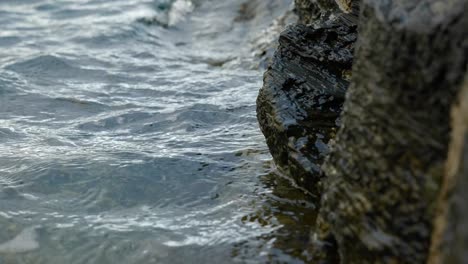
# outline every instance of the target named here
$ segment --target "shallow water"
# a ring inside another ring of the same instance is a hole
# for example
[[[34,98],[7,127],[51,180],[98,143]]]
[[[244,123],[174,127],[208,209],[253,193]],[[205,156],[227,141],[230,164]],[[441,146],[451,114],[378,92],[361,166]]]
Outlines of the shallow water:
[[[270,156],[258,127],[255,115],[255,99],[262,81],[262,71],[256,68],[256,59],[252,56],[255,44],[271,37],[262,31],[290,7],[290,0],[265,2],[267,9],[255,18],[239,19],[240,0],[225,1],[203,0],[199,1],[109,0],[2,0],[0,4],[0,223],[0,263],[230,263],[303,262],[309,260],[307,245],[313,208],[306,196],[274,173]]]

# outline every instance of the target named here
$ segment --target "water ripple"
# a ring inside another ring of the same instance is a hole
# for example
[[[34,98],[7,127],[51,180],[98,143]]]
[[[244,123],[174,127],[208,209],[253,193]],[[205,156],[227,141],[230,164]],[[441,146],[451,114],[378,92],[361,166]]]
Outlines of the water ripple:
[[[22,1],[0,0],[0,113],[0,226],[0,263],[221,263],[254,261],[266,263],[276,249],[273,234],[283,232],[281,220],[290,216],[271,213],[281,204],[295,209],[297,199],[274,196],[271,186],[260,180],[271,171],[270,158],[255,118],[255,99],[261,83],[261,71],[251,69],[251,41],[277,16],[288,8],[291,0],[268,0],[277,6],[254,21],[242,23],[234,21],[243,0],[224,1],[206,0],[94,0],[78,1],[28,0]]]

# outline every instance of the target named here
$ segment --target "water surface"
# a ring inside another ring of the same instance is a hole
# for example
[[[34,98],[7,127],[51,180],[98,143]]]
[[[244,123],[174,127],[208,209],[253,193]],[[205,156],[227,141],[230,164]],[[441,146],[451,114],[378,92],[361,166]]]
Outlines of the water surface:
[[[270,36],[262,31],[290,7],[290,1],[262,1],[266,8],[254,17],[239,13],[243,1],[201,0],[197,1],[113,0],[2,0],[0,4],[0,223],[0,263],[238,263],[303,262],[307,260],[308,223],[313,206],[306,195],[290,186],[288,182],[275,175],[268,152],[255,118],[255,99],[261,85],[262,71],[256,67],[255,44]]]

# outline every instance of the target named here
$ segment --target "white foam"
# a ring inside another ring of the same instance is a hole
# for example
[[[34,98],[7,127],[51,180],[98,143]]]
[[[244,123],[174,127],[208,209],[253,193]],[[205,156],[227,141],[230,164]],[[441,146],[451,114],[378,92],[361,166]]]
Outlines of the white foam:
[[[186,15],[192,12],[194,8],[194,7],[193,3],[189,0],[176,0],[172,5],[168,15],[168,26],[173,26],[175,25],[184,19],[185,19]]]

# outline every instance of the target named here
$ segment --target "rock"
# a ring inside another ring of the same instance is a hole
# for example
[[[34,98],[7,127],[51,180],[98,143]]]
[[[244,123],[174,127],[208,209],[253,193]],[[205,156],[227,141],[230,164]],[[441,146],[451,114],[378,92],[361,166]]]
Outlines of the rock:
[[[343,24],[338,16],[330,17],[328,9],[321,13],[321,19],[312,25],[305,25],[301,23],[291,26],[280,35],[279,46],[274,56],[273,61],[264,76],[264,85],[257,100],[257,114],[260,125],[276,164],[296,181],[298,186],[302,187],[313,193],[318,194],[317,185],[321,177],[320,165],[328,152],[328,142],[334,135],[339,122],[338,117],[341,111],[345,92],[348,85],[348,79],[352,64],[354,43],[356,39],[356,26]],[[298,5],[307,8],[298,10],[299,15],[310,9],[321,9],[310,5]],[[296,4],[303,3],[308,1],[296,1]],[[300,17],[301,22],[309,18]]]
[[[460,94],[468,62],[468,0],[407,0],[361,0],[358,34],[356,30],[356,0],[295,0],[296,12],[299,16],[299,22],[282,33],[273,61],[264,76],[264,83],[257,100],[257,116],[275,163],[301,187],[320,197],[319,212],[313,232],[316,262],[325,263],[442,263],[462,263],[467,259],[468,229],[464,224],[468,218],[468,211],[466,207],[468,179],[466,167],[468,154],[467,117],[468,109],[467,88]],[[453,132],[449,122],[451,107],[460,101],[453,112],[454,119]]]
[[[416,0],[398,1],[364,0],[362,4],[359,22],[359,40],[356,48],[351,85],[347,92],[341,126],[332,149],[323,167],[324,172],[323,189],[319,218],[320,238],[333,238],[336,242],[342,263],[424,263],[427,259],[437,198],[439,193],[447,155],[451,128],[449,121],[451,107],[461,86],[468,59],[468,22],[466,1],[420,1]]]
[[[333,19],[337,17],[342,20],[343,23],[350,25],[355,25],[357,22],[357,14],[359,10],[359,0],[295,0],[295,11],[298,15],[299,19],[298,23],[307,25],[310,24],[315,24],[317,21],[329,19]]]
[[[299,17],[299,23],[304,24],[310,24],[318,19],[322,13],[320,7],[316,2],[309,0],[295,0],[295,12]]]
[[[440,192],[436,217],[434,223],[434,229],[432,237],[432,244],[428,264],[448,263],[466,263],[468,259],[468,227],[466,224],[468,221],[468,194],[466,191],[468,188],[468,86],[468,73],[465,78],[465,83],[452,110],[452,125],[451,142],[442,185],[442,191]]]

